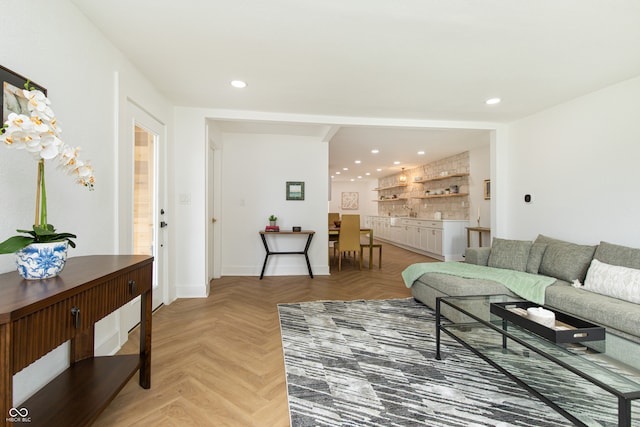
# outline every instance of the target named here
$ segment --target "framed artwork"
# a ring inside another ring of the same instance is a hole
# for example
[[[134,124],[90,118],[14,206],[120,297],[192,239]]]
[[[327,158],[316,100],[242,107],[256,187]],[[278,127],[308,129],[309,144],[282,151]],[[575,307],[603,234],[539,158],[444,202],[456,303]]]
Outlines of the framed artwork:
[[[491,195],[490,180],[486,179],[488,180],[484,180],[484,186],[483,184],[484,190],[484,198],[485,200],[489,200],[491,199]]]
[[[359,207],[359,192],[341,192],[341,206],[343,210],[357,210]]]
[[[22,92],[24,86],[28,79],[0,65],[0,79],[2,86],[0,93],[0,99],[2,107],[2,123],[4,124],[11,112],[29,115],[27,107],[28,100],[24,96]],[[40,90],[47,96],[47,90],[41,86],[29,80],[29,86]]]
[[[303,182],[286,182],[286,200],[304,200],[305,192],[305,187],[304,189],[305,183]]]

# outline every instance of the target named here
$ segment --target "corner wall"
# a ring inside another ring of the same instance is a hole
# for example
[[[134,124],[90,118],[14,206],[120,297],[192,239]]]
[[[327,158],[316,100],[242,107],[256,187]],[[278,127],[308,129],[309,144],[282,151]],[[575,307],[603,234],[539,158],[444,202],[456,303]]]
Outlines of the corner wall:
[[[640,106],[640,76],[587,95],[511,124],[507,152],[508,203],[505,207],[508,218],[506,233],[510,238],[533,239],[540,233],[580,243],[596,244],[602,240],[640,248],[640,229],[637,218],[640,211],[640,200],[638,196],[640,145],[640,127],[638,121]],[[524,194],[532,195],[532,203],[524,203]]]

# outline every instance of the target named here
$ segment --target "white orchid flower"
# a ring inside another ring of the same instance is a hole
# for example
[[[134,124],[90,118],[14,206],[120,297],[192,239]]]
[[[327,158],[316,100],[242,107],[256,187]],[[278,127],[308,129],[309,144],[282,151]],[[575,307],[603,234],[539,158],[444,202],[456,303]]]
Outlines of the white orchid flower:
[[[31,121],[33,125],[32,124],[33,129],[35,132],[46,133],[50,131],[50,126],[47,122],[42,120],[40,117],[36,116],[35,117],[31,117],[30,121]]]
[[[46,160],[48,160],[52,159],[56,157],[58,153],[57,147],[53,145],[46,145],[41,149],[39,153],[40,157]]]
[[[14,132],[25,131],[32,129],[33,125],[29,116],[14,113],[10,113],[8,119],[6,123],[7,127],[5,132],[10,134]]]
[[[78,159],[78,148],[71,147],[63,143],[60,137],[62,130],[58,125],[53,111],[50,106],[50,101],[42,91],[36,89],[30,90],[24,89],[21,94],[27,99],[29,115],[10,113],[0,136],[0,141],[10,148],[22,149],[31,153],[38,159],[50,160],[57,159],[61,168],[71,175],[75,176],[77,182],[92,189],[95,181],[92,167]]]
[[[26,90],[26,89],[22,91],[24,96],[28,101],[28,107],[29,111],[35,111],[33,110],[44,112],[47,108],[50,102],[46,96],[42,91],[36,89],[32,90]]]
[[[79,177],[88,177],[92,175],[93,169],[90,165],[84,165],[79,167],[76,170]]]

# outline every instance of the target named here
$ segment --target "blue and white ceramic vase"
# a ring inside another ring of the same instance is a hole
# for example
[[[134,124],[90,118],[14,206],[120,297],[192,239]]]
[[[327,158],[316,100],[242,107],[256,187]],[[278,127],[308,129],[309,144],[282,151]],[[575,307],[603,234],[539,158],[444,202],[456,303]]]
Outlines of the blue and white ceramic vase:
[[[61,242],[39,243],[34,243],[16,252],[16,263],[19,274],[24,278],[28,280],[32,280],[45,279],[57,276],[63,269],[66,263],[68,243],[66,240]]]

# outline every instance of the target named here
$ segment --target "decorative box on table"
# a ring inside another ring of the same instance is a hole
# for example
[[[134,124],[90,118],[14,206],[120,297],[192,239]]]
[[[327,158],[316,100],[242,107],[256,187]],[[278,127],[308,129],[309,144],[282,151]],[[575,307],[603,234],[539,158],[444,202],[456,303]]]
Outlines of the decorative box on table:
[[[517,313],[518,309],[526,311],[529,307],[538,307],[539,305],[529,301],[514,301],[510,302],[490,303],[490,312],[496,315],[555,343],[577,343],[589,341],[600,341],[605,339],[605,328],[582,319],[570,315],[566,313],[545,307],[545,309],[552,311],[555,315],[556,323],[556,328],[550,328],[533,321],[525,316]]]

